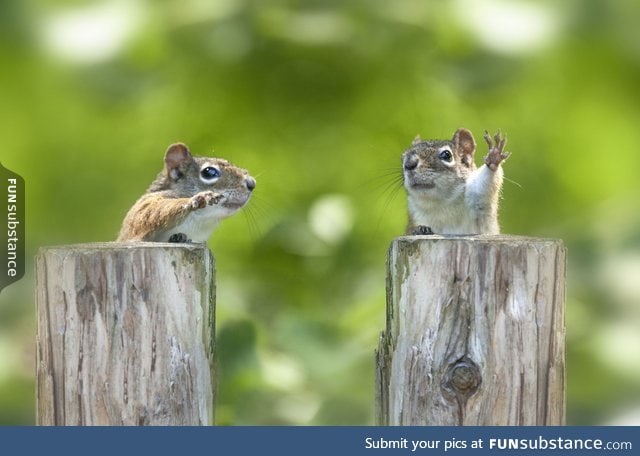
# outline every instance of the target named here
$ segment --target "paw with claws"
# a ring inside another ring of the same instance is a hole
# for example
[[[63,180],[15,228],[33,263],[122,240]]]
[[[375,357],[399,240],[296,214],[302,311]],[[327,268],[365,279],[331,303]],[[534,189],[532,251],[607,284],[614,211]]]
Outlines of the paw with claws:
[[[434,234],[432,230],[429,226],[419,225],[412,231],[412,235],[432,235]]]
[[[510,152],[505,152],[504,148],[506,144],[506,136],[502,135],[499,130],[492,139],[489,133],[485,129],[484,138],[487,143],[489,148],[489,152],[484,158],[485,164],[493,171],[497,170],[501,162],[505,160],[510,156]]]
[[[201,209],[209,205],[209,206],[219,204],[223,198],[223,194],[215,193],[211,191],[205,191],[197,194],[192,197],[189,202],[188,206],[193,210]]]
[[[193,242],[191,240],[187,238],[186,234],[182,233],[176,233],[172,235],[171,235],[168,240],[169,243],[189,243]]]

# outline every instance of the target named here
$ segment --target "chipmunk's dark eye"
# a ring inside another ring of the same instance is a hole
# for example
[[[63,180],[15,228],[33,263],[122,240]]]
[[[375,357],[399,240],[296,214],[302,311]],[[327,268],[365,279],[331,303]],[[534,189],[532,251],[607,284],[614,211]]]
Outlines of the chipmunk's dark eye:
[[[439,154],[439,158],[444,161],[447,162],[451,162],[453,157],[451,151],[444,149]]]
[[[202,179],[206,182],[211,183],[219,178],[221,174],[221,172],[219,169],[212,166],[207,166],[201,170],[201,175]]]

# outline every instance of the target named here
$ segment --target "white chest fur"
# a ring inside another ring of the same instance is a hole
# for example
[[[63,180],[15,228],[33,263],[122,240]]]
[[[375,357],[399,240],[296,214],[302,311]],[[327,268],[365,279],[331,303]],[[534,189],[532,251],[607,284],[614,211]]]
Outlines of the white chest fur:
[[[154,240],[166,243],[173,234],[184,234],[191,242],[206,242],[209,238],[214,230],[223,219],[231,215],[236,211],[219,206],[207,206],[207,207],[191,212],[182,222],[171,229],[158,233]]]
[[[430,227],[435,233],[454,234],[468,234],[476,232],[476,228],[467,208],[463,197],[452,201],[434,200],[423,200],[416,198],[409,198],[409,209],[413,216],[415,225],[421,225]]]
[[[409,194],[408,202],[414,225],[421,225],[430,227],[435,233],[444,234],[498,234],[497,212],[499,191],[502,183],[503,173],[501,168],[494,172],[484,165],[470,175],[465,185],[445,193],[437,192],[437,187],[432,194]]]

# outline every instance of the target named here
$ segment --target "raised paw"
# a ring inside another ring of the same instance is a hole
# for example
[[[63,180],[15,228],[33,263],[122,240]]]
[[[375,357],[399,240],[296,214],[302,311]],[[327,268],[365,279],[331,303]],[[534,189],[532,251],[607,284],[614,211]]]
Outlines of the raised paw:
[[[192,197],[190,201],[189,206],[193,209],[202,209],[208,205],[212,205],[217,204],[223,199],[223,195],[209,191],[205,191],[197,194]]]
[[[488,145],[489,149],[488,153],[484,158],[485,164],[493,171],[497,170],[501,162],[505,160],[510,156],[510,152],[505,152],[504,148],[506,144],[506,135],[502,135],[499,130],[492,139],[489,133],[485,129],[484,138]]]
[[[412,235],[432,235],[434,234],[431,228],[427,226],[421,225],[419,226],[418,226],[412,231]]]
[[[170,236],[168,240],[169,243],[187,243],[191,242],[184,233],[175,233]]]

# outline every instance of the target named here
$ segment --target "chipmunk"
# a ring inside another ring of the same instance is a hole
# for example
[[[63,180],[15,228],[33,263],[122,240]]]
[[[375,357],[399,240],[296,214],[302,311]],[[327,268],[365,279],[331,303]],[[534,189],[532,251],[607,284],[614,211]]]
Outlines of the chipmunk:
[[[256,186],[256,181],[246,170],[236,167],[224,159],[192,156],[187,146],[181,143],[169,145],[164,158],[164,168],[141,198],[134,204],[125,217],[117,241],[201,242],[205,242],[222,219],[231,216],[246,204]]]
[[[490,149],[481,167],[477,169],[474,160],[476,143],[470,130],[459,128],[451,140],[431,140],[423,141],[417,135],[411,147],[402,154],[404,186],[408,195],[408,209],[409,215],[406,235],[434,234],[499,234],[498,213],[498,201],[503,180],[503,171],[500,165],[511,154],[504,151],[506,137],[499,132],[493,138],[485,131],[484,138]]]

